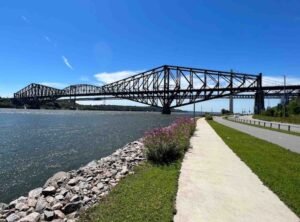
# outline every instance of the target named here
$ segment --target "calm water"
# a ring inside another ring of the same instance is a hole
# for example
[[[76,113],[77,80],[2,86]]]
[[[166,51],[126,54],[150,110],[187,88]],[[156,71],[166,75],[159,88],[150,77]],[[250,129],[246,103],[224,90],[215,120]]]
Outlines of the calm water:
[[[17,197],[26,194],[31,189],[43,185],[46,180],[56,172],[63,170],[66,171],[77,168],[95,159],[99,159],[110,154],[116,149],[121,147],[127,143],[141,137],[145,131],[155,127],[168,125],[175,119],[182,115],[177,114],[167,115],[162,115],[158,113],[130,112],[112,112],[90,111],[57,111],[35,110],[31,111],[21,110],[0,109],[0,202],[8,202]]]

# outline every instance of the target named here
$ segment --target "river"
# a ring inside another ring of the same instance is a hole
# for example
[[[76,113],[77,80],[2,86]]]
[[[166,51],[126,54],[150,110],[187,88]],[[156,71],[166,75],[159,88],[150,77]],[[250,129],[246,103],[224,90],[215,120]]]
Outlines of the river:
[[[127,143],[143,136],[144,132],[153,128],[161,126],[166,126],[184,114],[163,115],[159,113],[141,112],[75,111],[24,110],[4,109],[0,109],[0,202],[8,202],[21,195],[26,195],[29,190],[43,185],[45,181],[55,173],[59,171],[66,171],[78,168],[93,160],[106,156]]]

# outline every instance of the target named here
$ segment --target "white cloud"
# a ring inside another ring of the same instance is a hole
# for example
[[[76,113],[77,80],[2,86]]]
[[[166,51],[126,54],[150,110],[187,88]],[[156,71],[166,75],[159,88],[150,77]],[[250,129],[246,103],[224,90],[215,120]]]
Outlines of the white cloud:
[[[29,19],[23,15],[22,14],[21,18],[24,22],[29,23],[30,23]]]
[[[51,43],[52,42],[50,38],[49,37],[45,35],[44,38],[45,40]]]
[[[72,70],[73,70],[73,68],[71,64],[69,63],[68,59],[64,56],[62,56],[63,61],[66,66]]]
[[[68,86],[68,84],[56,82],[42,82],[39,84],[51,87],[60,89],[64,88]]]
[[[98,81],[104,84],[108,84],[114,82],[128,77],[139,73],[143,72],[142,70],[138,70],[134,71],[126,70],[126,71],[108,72],[104,72],[96,74],[94,76]]]

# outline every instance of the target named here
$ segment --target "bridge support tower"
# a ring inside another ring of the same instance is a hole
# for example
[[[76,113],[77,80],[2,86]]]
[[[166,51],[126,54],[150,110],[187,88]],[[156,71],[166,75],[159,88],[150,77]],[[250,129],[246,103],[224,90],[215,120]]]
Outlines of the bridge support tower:
[[[234,111],[233,98],[232,94],[229,99],[229,109],[230,113],[232,113],[233,115]]]
[[[264,99],[264,91],[262,89],[262,74],[260,73],[258,77],[257,85],[258,89],[255,94],[254,112],[256,114],[261,114],[261,112],[265,110]]]

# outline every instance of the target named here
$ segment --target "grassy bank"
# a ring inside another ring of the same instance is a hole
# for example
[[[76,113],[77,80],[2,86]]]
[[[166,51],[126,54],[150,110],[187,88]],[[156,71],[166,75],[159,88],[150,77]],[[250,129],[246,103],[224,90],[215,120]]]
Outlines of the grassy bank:
[[[179,161],[172,164],[163,166],[154,165],[147,163],[143,165],[136,167],[135,171],[136,173],[128,176],[120,182],[106,198],[97,206],[89,210],[81,217],[80,221],[116,222],[120,221],[125,222],[125,221],[132,222],[138,221],[149,222],[157,221],[164,222],[164,221],[168,222],[172,221],[179,174],[180,168],[180,161]]]
[[[288,117],[277,117],[262,115],[253,115],[253,116],[254,119],[258,119],[266,121],[270,121],[286,123],[299,124],[300,124],[300,115],[292,115]]]
[[[300,217],[300,194],[299,190],[300,184],[300,154],[289,151],[279,146],[254,137],[249,135],[225,126],[214,121],[209,121],[210,124],[218,134],[224,141],[252,170],[263,182],[268,187]]]

